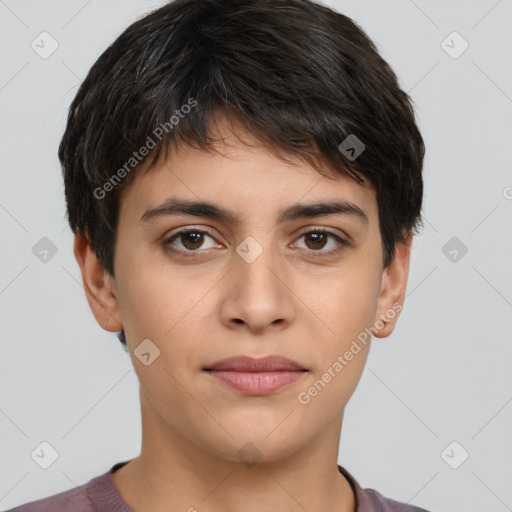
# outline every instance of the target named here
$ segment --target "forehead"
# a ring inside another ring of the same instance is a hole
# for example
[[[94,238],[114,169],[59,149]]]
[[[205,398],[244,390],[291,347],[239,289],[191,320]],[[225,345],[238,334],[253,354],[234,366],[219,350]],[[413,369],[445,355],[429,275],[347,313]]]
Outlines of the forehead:
[[[120,215],[139,221],[147,210],[159,206],[172,197],[199,202],[207,202],[224,205],[241,220],[250,215],[262,218],[267,214],[276,216],[277,211],[283,211],[283,206],[301,203],[310,203],[342,200],[358,206],[368,218],[377,216],[377,204],[374,190],[362,186],[349,176],[339,173],[333,178],[327,178],[297,156],[276,151],[252,136],[243,125],[225,117],[220,117],[213,126],[211,135],[217,139],[213,152],[197,149],[185,144],[180,144],[171,150],[167,159],[161,161],[152,168],[138,172],[133,181],[123,193]]]

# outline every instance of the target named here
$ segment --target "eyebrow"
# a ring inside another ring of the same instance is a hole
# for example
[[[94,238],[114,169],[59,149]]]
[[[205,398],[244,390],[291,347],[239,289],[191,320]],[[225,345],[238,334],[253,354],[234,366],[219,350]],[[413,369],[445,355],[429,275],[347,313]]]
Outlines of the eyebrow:
[[[163,204],[148,210],[141,216],[140,223],[150,223],[155,220],[162,217],[177,215],[189,215],[217,220],[235,224],[240,224],[240,217],[235,213],[215,203],[172,198],[168,198]],[[348,215],[358,219],[368,225],[369,219],[365,212],[355,204],[348,201],[340,200],[332,201],[308,204],[300,203],[293,204],[280,211],[277,218],[277,223],[282,223],[288,221],[304,218],[311,218],[329,215]]]

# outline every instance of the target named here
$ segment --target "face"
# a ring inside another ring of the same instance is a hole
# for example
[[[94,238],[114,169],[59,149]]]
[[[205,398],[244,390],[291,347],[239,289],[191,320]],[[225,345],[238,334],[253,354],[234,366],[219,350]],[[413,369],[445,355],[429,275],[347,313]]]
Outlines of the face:
[[[265,460],[276,460],[314,442],[332,422],[341,421],[345,406],[360,379],[369,348],[369,335],[363,343],[365,328],[381,337],[389,335],[398,315],[397,301],[402,302],[407,274],[408,250],[398,250],[394,263],[384,271],[375,193],[344,176],[329,180],[297,158],[286,164],[256,142],[250,148],[238,140],[226,122],[216,125],[226,142],[218,147],[222,154],[206,153],[183,145],[163,164],[137,177],[123,193],[114,260],[115,278],[96,279],[97,287],[86,287],[92,309],[103,328],[114,331],[124,327],[133,364],[139,379],[146,412],[157,424],[226,459],[235,460],[240,449],[250,440]],[[220,360],[235,356],[262,357],[276,354],[297,362],[302,372],[281,372],[276,385],[268,387],[276,373],[232,387],[208,369]],[[345,202],[331,213],[290,207]],[[205,208],[178,208],[176,201],[213,204],[218,210]],[[384,314],[389,321],[377,334],[376,323]],[[78,256],[85,282],[88,278],[87,263]]]

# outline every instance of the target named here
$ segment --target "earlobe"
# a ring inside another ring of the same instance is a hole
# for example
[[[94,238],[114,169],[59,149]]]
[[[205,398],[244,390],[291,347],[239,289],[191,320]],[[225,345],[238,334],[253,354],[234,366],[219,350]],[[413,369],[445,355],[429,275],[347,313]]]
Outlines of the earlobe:
[[[412,243],[412,234],[408,234],[404,242],[399,242],[396,247],[395,257],[391,263],[384,271],[382,275],[381,288],[377,306],[377,312],[375,320],[376,331],[375,336],[380,338],[384,338],[390,335],[394,329],[400,312],[403,306],[409,270],[410,255],[410,251]]]
[[[79,234],[75,234],[73,251],[81,271],[83,285],[90,308],[99,325],[104,329],[111,332],[115,332],[123,330],[113,277],[108,274],[104,269],[93,250],[88,240]]]

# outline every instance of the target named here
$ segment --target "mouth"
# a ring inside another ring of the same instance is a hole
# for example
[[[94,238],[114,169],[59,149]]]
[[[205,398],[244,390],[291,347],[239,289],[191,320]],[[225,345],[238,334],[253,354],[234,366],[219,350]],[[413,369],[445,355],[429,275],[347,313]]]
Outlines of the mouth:
[[[269,356],[257,359],[246,356],[239,356],[222,360],[203,368],[214,380],[228,387],[248,395],[267,395],[295,382],[309,371],[296,362],[281,356]]]

